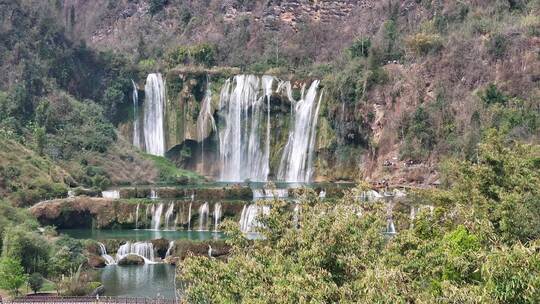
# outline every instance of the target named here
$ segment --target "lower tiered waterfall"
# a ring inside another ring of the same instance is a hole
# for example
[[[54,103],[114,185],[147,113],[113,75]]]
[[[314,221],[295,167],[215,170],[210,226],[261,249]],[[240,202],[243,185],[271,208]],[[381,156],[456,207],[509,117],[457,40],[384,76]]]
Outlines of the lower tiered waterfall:
[[[170,203],[170,204],[165,214],[165,229],[174,229],[173,215],[174,209],[174,203]]]
[[[159,230],[161,225],[161,218],[164,206],[163,202],[156,207],[154,205],[152,208],[152,215],[151,228],[155,230]]]
[[[103,198],[114,199],[119,199],[120,197],[120,192],[117,190],[104,190],[106,191],[102,191],[102,196]]]
[[[150,154],[161,156],[165,154],[164,118],[165,104],[165,86],[161,74],[157,73],[153,73],[148,75],[146,82],[145,89],[144,114],[144,139],[146,152]]]
[[[208,224],[209,214],[209,204],[206,202],[200,206],[199,209],[199,226],[198,230],[200,231],[204,231],[208,230],[207,228]]]
[[[311,85],[306,94],[302,93],[302,98],[294,105],[294,126],[289,132],[289,137],[282,156],[277,179],[289,182],[309,182],[313,173],[312,164],[314,154],[316,137],[316,128],[321,100],[323,95],[322,92],[317,100],[319,80],[314,80]]]
[[[248,206],[244,205],[241,215],[240,222],[240,227],[241,231],[245,233],[256,232],[256,228],[262,226],[258,219],[259,216],[264,215],[268,215],[270,212],[270,206],[261,206],[254,204]]]
[[[134,242],[136,243],[127,242],[119,247],[117,254],[117,261],[119,261],[123,258],[129,255],[136,255],[142,257],[145,261],[145,263],[150,264],[155,263],[154,259],[154,251],[153,244],[149,242]]]
[[[213,215],[214,219],[214,231],[218,231],[220,221],[222,214],[222,206],[220,202],[214,204],[214,211]]]
[[[107,254],[106,248],[104,244],[98,242],[101,257],[105,260],[107,266],[108,265],[112,265],[116,263],[113,257]]]
[[[228,79],[223,86],[220,95],[220,115],[224,121],[224,128],[220,130],[219,139],[220,145],[221,181],[243,181],[247,179],[254,181],[267,181],[269,170],[269,153],[262,148],[261,134],[265,134],[260,127],[265,116],[263,110],[265,95],[269,101],[272,83],[271,76],[264,76],[262,81],[259,77],[252,75],[236,75],[232,82]],[[267,109],[267,125],[265,137],[265,147],[269,148],[270,135],[269,131],[269,113]],[[264,90],[261,95],[261,81]]]

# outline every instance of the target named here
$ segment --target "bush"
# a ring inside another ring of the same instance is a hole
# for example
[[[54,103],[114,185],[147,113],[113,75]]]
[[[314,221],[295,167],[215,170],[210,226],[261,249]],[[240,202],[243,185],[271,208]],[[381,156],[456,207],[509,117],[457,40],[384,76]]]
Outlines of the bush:
[[[368,57],[369,53],[369,50],[371,46],[371,40],[372,39],[363,37],[355,40],[352,44],[348,49],[349,54],[351,58]]]
[[[151,15],[155,15],[156,14],[162,10],[167,3],[168,5],[168,0],[150,0],[149,3],[149,12]]]
[[[508,97],[502,92],[497,88],[496,84],[492,83],[487,86],[485,90],[479,94],[479,96],[483,102],[487,105],[498,104],[504,104],[508,101]]]
[[[29,277],[28,282],[29,286],[31,290],[35,293],[37,293],[42,287],[43,286],[44,280],[43,276],[39,273],[34,273]]]
[[[410,36],[406,40],[406,44],[408,49],[414,53],[418,55],[424,55],[435,52],[439,51],[442,47],[442,40],[440,36],[436,34],[417,33],[417,34]]]
[[[505,55],[507,48],[508,43],[507,38],[502,34],[498,33],[491,36],[487,43],[487,50],[490,55],[496,59],[501,59]]]

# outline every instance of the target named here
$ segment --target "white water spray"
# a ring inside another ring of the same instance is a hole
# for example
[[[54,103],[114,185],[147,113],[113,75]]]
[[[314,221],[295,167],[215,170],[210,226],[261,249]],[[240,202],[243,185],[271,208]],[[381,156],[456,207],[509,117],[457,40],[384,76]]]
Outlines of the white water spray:
[[[145,89],[144,116],[144,137],[146,152],[150,154],[161,156],[165,154],[164,120],[165,102],[165,86],[162,77],[160,73],[153,73],[148,75],[146,82]]]

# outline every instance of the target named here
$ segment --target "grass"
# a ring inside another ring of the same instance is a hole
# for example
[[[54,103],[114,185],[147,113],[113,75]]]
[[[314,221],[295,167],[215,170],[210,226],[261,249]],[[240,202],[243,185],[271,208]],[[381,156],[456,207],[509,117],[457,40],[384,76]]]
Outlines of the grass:
[[[196,184],[200,183],[204,181],[203,177],[194,172],[176,167],[171,161],[164,157],[147,154],[144,154],[144,157],[148,159],[153,161],[155,166],[159,172],[159,179],[160,183],[171,184]]]

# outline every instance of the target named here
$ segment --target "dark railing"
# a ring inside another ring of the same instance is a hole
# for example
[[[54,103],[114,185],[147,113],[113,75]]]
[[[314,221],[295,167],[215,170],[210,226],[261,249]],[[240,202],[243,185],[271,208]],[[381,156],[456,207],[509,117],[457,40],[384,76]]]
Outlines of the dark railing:
[[[15,303],[29,303],[27,304],[36,303],[44,304],[53,303],[94,303],[99,304],[99,303],[122,304],[177,304],[177,301],[174,299],[161,299],[139,298],[132,298],[110,297],[73,297],[35,296],[33,297],[29,297],[21,298],[10,300],[0,300],[0,303],[8,304]]]

